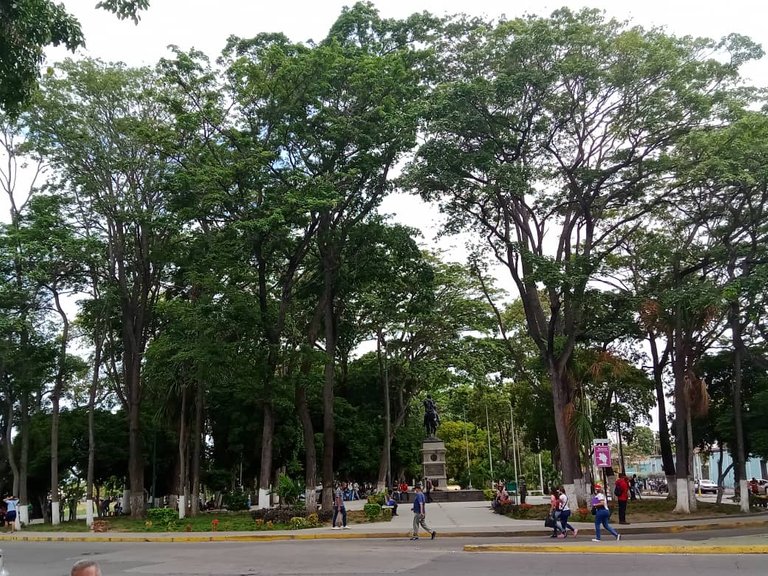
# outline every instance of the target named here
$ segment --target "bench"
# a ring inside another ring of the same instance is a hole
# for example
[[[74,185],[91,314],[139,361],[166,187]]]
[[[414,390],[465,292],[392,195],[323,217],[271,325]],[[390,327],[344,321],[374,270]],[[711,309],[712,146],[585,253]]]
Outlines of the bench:
[[[758,507],[768,508],[768,495],[760,495],[750,494],[750,505]]]

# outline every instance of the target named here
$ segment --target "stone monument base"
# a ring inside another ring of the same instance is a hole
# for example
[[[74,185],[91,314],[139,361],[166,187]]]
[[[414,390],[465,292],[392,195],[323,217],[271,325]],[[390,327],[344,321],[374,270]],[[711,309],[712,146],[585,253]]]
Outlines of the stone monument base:
[[[432,437],[427,437],[422,444],[422,478],[425,479],[429,478],[432,482],[434,487],[438,489],[444,489],[447,485],[447,480],[445,456],[446,450],[444,442],[438,438]],[[427,486],[424,486],[425,491]]]

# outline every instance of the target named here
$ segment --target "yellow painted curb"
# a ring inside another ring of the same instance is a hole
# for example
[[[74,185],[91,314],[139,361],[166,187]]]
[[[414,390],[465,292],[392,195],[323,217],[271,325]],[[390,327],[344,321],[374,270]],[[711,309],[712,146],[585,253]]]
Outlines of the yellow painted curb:
[[[505,552],[528,553],[554,553],[603,554],[680,554],[684,555],[697,554],[768,554],[768,545],[730,545],[700,546],[638,545],[616,544],[612,542],[606,542],[589,545],[482,545],[464,545],[463,550],[467,552]]]

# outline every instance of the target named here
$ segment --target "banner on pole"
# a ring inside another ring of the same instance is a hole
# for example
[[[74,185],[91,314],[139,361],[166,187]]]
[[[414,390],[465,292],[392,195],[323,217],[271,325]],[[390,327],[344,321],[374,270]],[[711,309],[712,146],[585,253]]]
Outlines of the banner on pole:
[[[611,466],[611,459],[610,444],[599,445],[601,444],[595,444],[593,448],[594,448],[594,463],[596,466],[601,468]]]

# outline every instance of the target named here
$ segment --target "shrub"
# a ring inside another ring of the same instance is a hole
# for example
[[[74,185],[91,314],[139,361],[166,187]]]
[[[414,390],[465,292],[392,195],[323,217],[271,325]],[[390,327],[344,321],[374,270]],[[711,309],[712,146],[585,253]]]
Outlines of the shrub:
[[[294,517],[290,518],[289,525],[290,529],[300,529],[309,528],[310,526],[308,519],[302,516]]]
[[[302,485],[285,474],[281,474],[278,479],[277,487],[276,487],[271,491],[280,497],[280,505],[294,506],[299,500],[304,491]]]
[[[233,490],[223,495],[223,506],[230,511],[240,511],[248,508],[248,496],[243,490]]]
[[[374,494],[368,497],[367,502],[373,504],[377,504],[380,506],[384,506],[386,502],[387,496],[386,492],[382,491]]]
[[[293,506],[289,507],[262,509],[258,509],[251,512],[251,515],[254,520],[264,523],[290,524],[292,518],[297,517],[306,517],[306,509],[302,506]]]
[[[382,516],[382,520],[387,521],[391,521],[392,517],[392,509],[390,508],[384,508],[381,510]]]
[[[491,489],[485,489],[483,491],[483,492],[485,500],[490,501],[494,499],[496,495],[496,491]]]
[[[382,515],[382,508],[379,504],[375,503],[368,503],[364,505],[363,511],[368,521],[373,521]]]
[[[521,504],[506,503],[499,505],[496,509],[497,513],[519,519],[536,519],[544,517],[545,512],[549,510],[549,506],[533,506],[529,504]]]
[[[169,508],[152,508],[147,510],[147,520],[153,524],[167,525],[174,524],[178,519],[178,513],[176,510]]]

